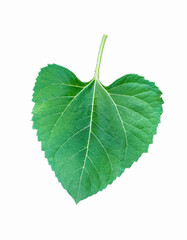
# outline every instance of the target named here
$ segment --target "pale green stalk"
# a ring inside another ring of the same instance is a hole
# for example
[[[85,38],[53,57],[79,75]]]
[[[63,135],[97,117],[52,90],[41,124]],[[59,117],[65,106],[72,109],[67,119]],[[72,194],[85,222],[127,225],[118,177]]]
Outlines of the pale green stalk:
[[[102,39],[99,50],[97,61],[95,72],[94,79],[98,81],[99,81],[99,73],[101,61],[104,47],[107,37],[108,36],[104,34],[102,38]]]

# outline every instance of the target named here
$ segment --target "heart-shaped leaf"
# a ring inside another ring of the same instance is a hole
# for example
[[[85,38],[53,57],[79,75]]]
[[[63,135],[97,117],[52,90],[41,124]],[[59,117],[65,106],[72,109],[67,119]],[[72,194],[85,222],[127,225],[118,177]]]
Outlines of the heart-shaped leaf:
[[[141,76],[133,74],[126,75],[117,80],[108,87],[103,86],[99,80],[99,70],[101,58],[106,36],[104,34],[100,49],[94,78],[90,81],[86,83],[81,82],[72,72],[63,67],[53,64],[41,69],[34,88],[33,100],[35,103],[33,111],[33,128],[37,129],[37,135],[47,158],[59,181],[62,185],[74,199],[76,203],[96,193],[104,188],[122,174],[125,168],[129,168],[143,153],[148,151],[149,145],[152,141],[158,125],[162,111],[162,105],[161,92],[155,84],[146,80]]]

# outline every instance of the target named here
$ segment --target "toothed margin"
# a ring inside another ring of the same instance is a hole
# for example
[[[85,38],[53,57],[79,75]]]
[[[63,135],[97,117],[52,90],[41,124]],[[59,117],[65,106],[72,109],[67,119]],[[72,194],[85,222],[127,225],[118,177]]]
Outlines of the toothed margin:
[[[87,198],[96,194],[99,192],[103,191],[108,185],[110,185],[118,178],[124,173],[125,169],[129,169],[132,165],[134,163],[138,161],[144,153],[148,153],[149,147],[152,143],[153,145],[153,139],[154,137],[157,133],[157,129],[159,125],[161,122],[161,116],[163,112],[163,110],[162,106],[164,103],[164,102],[161,96],[163,94],[155,84],[154,82],[151,82],[147,80],[143,77],[136,74],[128,74],[120,78],[115,81],[110,85],[108,87],[104,87],[108,93],[107,89],[108,90],[112,88],[112,87],[117,85],[120,86],[119,83],[121,80],[124,84],[124,77],[125,77],[128,83],[128,77],[132,78],[133,77],[136,83],[141,82],[139,81],[144,80],[146,84],[147,84],[153,88],[151,89],[154,89],[158,91],[159,100],[161,100],[161,110],[160,112],[156,112],[160,115],[159,120],[155,129],[155,131],[152,136],[151,141],[148,146],[146,151],[142,152],[138,159],[135,160],[127,166],[125,168],[121,167],[121,172],[112,180],[100,189],[94,193],[88,194],[89,195],[85,198],[81,199],[77,201],[73,198],[76,204],[77,204],[81,201],[87,199]],[[50,166],[55,175],[58,180],[58,181],[67,192],[69,193],[68,190],[64,187],[62,182],[61,182],[54,169],[54,163],[49,161],[48,159],[47,159]],[[38,141],[42,143],[39,139],[38,133],[38,129],[37,128],[33,126],[33,129],[37,130],[37,135]],[[33,89],[32,101],[36,104],[36,103],[34,100],[34,95],[35,85]],[[46,153],[41,144],[41,150],[44,151],[45,155],[45,159],[46,157]],[[43,68],[41,68],[39,73],[38,74],[43,71],[46,67]],[[52,65],[54,64],[49,64],[47,67]],[[32,110],[32,114],[34,117],[34,114]],[[36,79],[36,83],[38,78],[38,76]],[[34,125],[34,122],[32,118],[33,123]]]

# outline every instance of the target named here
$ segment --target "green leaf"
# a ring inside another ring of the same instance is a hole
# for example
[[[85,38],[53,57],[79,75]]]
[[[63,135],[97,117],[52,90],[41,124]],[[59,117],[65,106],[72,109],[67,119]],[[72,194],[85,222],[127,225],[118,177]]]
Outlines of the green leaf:
[[[62,185],[74,199],[76,203],[102,190],[124,172],[124,168],[129,168],[143,153],[148,151],[149,144],[151,144],[159,122],[162,111],[162,103],[161,92],[155,84],[146,80],[141,76],[134,74],[125,75],[107,87],[103,86],[99,80],[99,70],[101,58],[106,36],[103,37],[99,53],[95,76],[92,80],[86,83],[81,82],[72,72],[65,68],[54,64],[42,68],[37,78],[34,89],[33,100],[35,103],[33,110],[33,128],[37,130],[38,139],[42,144],[42,148],[45,152],[45,156],[54,171],[57,178]]]

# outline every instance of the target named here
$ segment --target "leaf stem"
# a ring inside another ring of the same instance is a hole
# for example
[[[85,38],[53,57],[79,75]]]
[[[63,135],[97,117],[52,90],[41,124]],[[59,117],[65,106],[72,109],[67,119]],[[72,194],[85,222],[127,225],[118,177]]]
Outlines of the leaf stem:
[[[97,61],[95,72],[94,79],[98,81],[99,81],[99,73],[101,61],[104,47],[107,37],[108,36],[104,34],[102,38],[102,39],[99,50]]]

